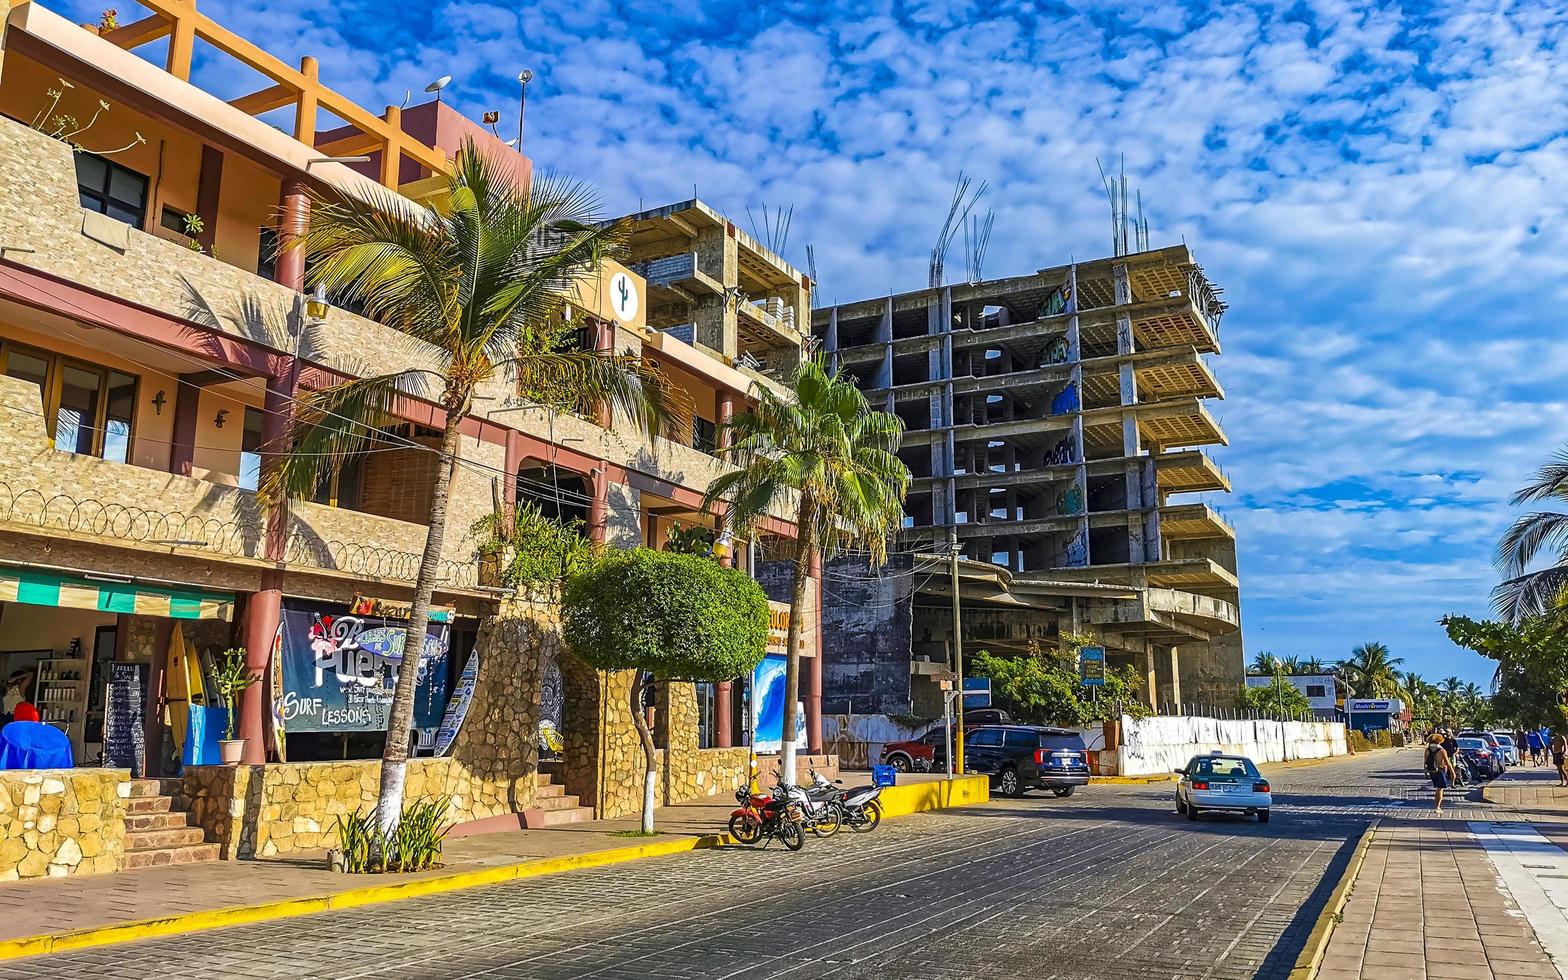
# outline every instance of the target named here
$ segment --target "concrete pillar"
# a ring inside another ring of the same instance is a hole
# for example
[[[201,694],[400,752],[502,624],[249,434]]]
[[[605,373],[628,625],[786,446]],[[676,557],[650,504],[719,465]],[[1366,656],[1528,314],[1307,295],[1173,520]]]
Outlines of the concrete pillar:
[[[264,678],[270,669],[271,657],[281,618],[281,572],[270,570],[263,573],[262,588],[246,598],[244,636],[246,667]],[[264,694],[265,684],[257,683],[243,692],[241,698],[238,735],[246,741],[241,761],[247,764],[260,764],[265,762]]]
[[[199,244],[210,252],[214,246],[219,217],[221,184],[224,159],[223,153],[210,145],[203,145],[201,154],[196,205],[197,213],[203,222],[203,229],[196,237]]]
[[[515,430],[508,430],[506,435],[504,463],[505,473],[502,479],[503,502],[509,508],[515,507],[518,495],[518,485],[517,478],[522,458],[522,434]]]
[[[736,413],[737,393],[727,388],[721,388],[718,393],[718,426],[717,441],[719,449],[728,449],[732,443],[732,435],[729,429]]]
[[[185,476],[192,476],[195,442],[198,425],[199,405],[201,390],[199,386],[183,380],[177,380],[174,400],[169,469],[169,473]]]
[[[734,746],[733,706],[734,686],[732,681],[725,681],[715,684],[715,748],[729,748]]]
[[[1180,665],[1179,648],[1171,647],[1168,653],[1169,663],[1169,689],[1165,700],[1180,706],[1183,700],[1180,678]]]
[[[1157,711],[1159,706],[1156,661],[1152,644],[1145,643],[1145,694],[1151,709]]]
[[[599,546],[605,545],[607,537],[607,525],[609,479],[603,469],[596,469],[589,475],[592,494],[589,511],[589,536],[592,543]]]
[[[280,252],[276,265],[276,278],[277,282],[298,292],[305,293],[305,255],[302,249],[288,248],[289,243],[307,231],[309,225],[310,203],[304,178],[293,177],[283,180],[280,195],[280,214],[278,232]]]

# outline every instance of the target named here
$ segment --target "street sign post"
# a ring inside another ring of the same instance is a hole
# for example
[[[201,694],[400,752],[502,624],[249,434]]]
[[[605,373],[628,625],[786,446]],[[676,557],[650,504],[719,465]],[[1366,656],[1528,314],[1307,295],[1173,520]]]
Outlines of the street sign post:
[[[968,677],[963,679],[964,709],[981,709],[991,707],[991,696],[990,679],[983,677]]]
[[[1091,687],[1105,686],[1105,651],[1103,647],[1097,646],[1080,647],[1079,655],[1080,682],[1082,686]]]

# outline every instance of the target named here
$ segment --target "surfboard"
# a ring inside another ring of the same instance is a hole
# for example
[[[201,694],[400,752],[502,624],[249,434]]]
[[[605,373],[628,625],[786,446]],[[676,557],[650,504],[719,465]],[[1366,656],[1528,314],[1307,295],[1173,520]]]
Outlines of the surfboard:
[[[181,625],[176,622],[170,637],[165,670],[165,720],[172,730],[176,759],[182,758],[183,749],[186,739],[191,700],[189,682],[188,649]]]

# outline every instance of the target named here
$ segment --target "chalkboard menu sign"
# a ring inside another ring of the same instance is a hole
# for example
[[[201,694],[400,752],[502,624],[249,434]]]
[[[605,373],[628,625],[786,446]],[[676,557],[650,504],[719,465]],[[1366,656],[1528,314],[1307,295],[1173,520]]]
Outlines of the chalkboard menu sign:
[[[104,740],[103,745],[104,765],[109,768],[128,768],[137,776],[144,774],[144,706],[147,684],[147,665],[136,663],[110,663],[105,701],[106,705]]]

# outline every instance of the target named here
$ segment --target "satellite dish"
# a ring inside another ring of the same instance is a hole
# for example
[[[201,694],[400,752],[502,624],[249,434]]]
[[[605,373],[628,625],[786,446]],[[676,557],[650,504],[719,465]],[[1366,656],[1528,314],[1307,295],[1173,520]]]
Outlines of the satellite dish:
[[[452,82],[452,76],[448,75],[444,75],[434,81],[425,87],[424,92],[435,94],[437,102],[441,102],[441,91]]]

